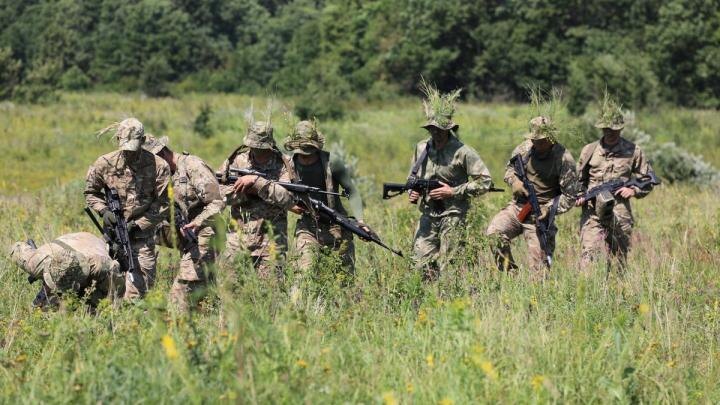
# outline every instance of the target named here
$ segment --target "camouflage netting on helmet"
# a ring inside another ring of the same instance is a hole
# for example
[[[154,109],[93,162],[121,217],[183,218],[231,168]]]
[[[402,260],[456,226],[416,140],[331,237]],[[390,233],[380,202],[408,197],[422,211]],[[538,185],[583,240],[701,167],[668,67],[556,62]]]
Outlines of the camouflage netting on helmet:
[[[98,132],[97,135],[99,137],[110,131],[115,131],[115,137],[121,150],[135,151],[139,150],[145,138],[145,132],[143,124],[135,118],[127,118],[122,121],[113,123]]]
[[[615,130],[620,130],[624,128],[625,124],[624,119],[624,115],[622,110],[622,106],[617,103],[609,94],[607,90],[604,93],[599,109],[600,110],[598,119],[595,124],[595,128],[609,128]]]
[[[245,113],[245,118],[247,126],[246,134],[243,140],[244,145],[252,148],[263,149],[276,149],[276,144],[273,135],[274,130],[271,123],[272,107],[272,100],[270,100],[263,121],[255,121],[254,110],[252,103],[249,109]]]
[[[451,120],[456,110],[456,104],[462,89],[457,89],[449,93],[441,94],[439,90],[426,82],[423,77],[421,81],[420,88],[426,98],[423,102],[424,111],[427,121],[423,127],[433,126],[442,129],[453,130],[459,126]]]
[[[285,139],[284,146],[286,150],[291,151],[307,148],[323,149],[325,142],[325,136],[318,130],[318,121],[314,119],[312,120],[306,120],[297,122],[289,136]]]

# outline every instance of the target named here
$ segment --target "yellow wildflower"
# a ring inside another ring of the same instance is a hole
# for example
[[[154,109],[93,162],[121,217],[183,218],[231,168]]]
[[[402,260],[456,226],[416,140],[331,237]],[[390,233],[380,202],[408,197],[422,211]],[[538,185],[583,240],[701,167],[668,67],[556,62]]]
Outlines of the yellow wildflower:
[[[162,341],[161,343],[164,349],[166,356],[171,360],[175,360],[178,356],[178,352],[173,338],[167,334],[162,337]]]
[[[414,385],[411,383],[407,383],[406,386],[406,391],[411,394],[414,393]]]
[[[296,363],[296,367],[297,366],[304,369],[305,368],[307,368],[308,364],[305,360],[301,359],[298,359]]]
[[[496,380],[498,378],[498,374],[493,365],[490,361],[484,361],[482,362],[481,362],[480,366],[482,370],[488,378],[492,380]]]
[[[531,380],[531,384],[534,390],[538,391],[542,388],[545,381],[545,377],[542,375],[534,375]]]
[[[427,322],[427,313],[425,309],[420,309],[418,312],[417,324],[423,324]]]
[[[638,306],[638,312],[643,315],[647,315],[650,311],[650,306],[647,304],[643,303]]]
[[[394,392],[390,391],[391,392],[386,392],[382,394],[382,399],[384,404],[387,405],[397,405],[400,403],[399,402],[395,396]]]
[[[438,405],[453,405],[454,403],[451,399],[447,398],[442,398],[438,403]]]
[[[430,354],[426,356],[426,362],[429,368],[430,366],[430,368],[434,367],[434,356],[431,354]]]
[[[666,364],[668,368],[674,368],[676,366],[676,362],[673,360],[669,360]]]

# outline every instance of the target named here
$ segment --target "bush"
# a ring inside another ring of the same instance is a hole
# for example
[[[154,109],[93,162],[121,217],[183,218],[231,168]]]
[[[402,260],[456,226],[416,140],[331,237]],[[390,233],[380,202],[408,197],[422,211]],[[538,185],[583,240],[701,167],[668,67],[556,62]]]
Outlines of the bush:
[[[168,82],[171,78],[173,74],[173,71],[166,59],[162,56],[155,55],[148,60],[144,66],[140,81],[141,88],[144,93],[151,97],[163,97],[169,95]]]
[[[212,112],[212,107],[208,104],[206,104],[201,107],[201,109],[194,122],[193,127],[194,132],[204,138],[209,138],[213,135],[213,131],[210,125],[210,119]]]
[[[14,59],[12,49],[8,47],[9,48],[0,48],[0,100],[7,99],[11,97],[15,88],[20,81],[20,77],[22,69],[22,63],[19,61]]]
[[[61,76],[60,81],[61,87],[67,90],[81,90],[86,89],[90,86],[91,82],[89,77],[77,66],[73,66],[68,70]]]

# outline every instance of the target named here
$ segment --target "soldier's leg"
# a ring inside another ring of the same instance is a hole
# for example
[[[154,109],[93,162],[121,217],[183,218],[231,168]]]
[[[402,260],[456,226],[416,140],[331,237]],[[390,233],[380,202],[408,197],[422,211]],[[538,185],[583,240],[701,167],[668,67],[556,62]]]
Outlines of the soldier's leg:
[[[237,232],[228,232],[226,235],[226,241],[224,250],[221,256],[222,263],[227,264],[231,264],[242,249],[242,246],[240,238],[240,232],[236,231]]]
[[[426,280],[432,280],[436,278],[438,274],[438,270],[436,261],[440,250],[439,225],[440,220],[423,214],[420,218],[414,238],[413,253],[413,258],[416,269],[423,271],[423,275]]]
[[[625,268],[627,260],[627,254],[629,250],[634,221],[630,212],[621,205],[617,205],[615,209],[613,224],[608,233],[608,243],[610,253],[613,259],[617,260],[622,271]]]
[[[180,270],[173,283],[170,294],[170,301],[178,310],[185,311],[191,303],[193,304],[203,298],[206,288],[206,284],[209,277],[209,271],[213,271],[212,267],[215,261],[216,253],[214,246],[214,241],[215,233],[212,227],[208,226],[201,229],[197,234],[198,240],[197,246],[183,253],[180,264]]]
[[[517,269],[517,266],[513,258],[510,243],[511,240],[520,235],[523,231],[523,226],[517,219],[517,214],[519,210],[514,204],[510,204],[499,212],[491,221],[486,231],[486,235],[495,239],[492,243],[494,244],[493,251],[497,267],[500,271],[507,271]]]
[[[353,236],[350,232],[342,230],[340,238],[334,239],[333,244],[334,244],[333,248],[337,251],[341,259],[343,268],[352,279],[355,274],[355,249]]]
[[[127,272],[126,277],[124,298],[129,299],[142,298],[150,288],[154,285],[156,266],[156,256],[154,240],[154,235],[146,238],[131,241],[133,251],[136,255],[139,269],[134,272]]]
[[[528,253],[528,260],[531,273],[531,278],[536,280],[543,279],[546,275],[547,267],[545,263],[545,254],[540,247],[540,243],[534,223],[527,222],[522,224],[523,230],[523,235],[527,245]]]
[[[297,262],[297,266],[300,271],[304,273],[310,269],[315,261],[321,245],[315,235],[309,232],[304,231],[302,232],[296,233],[295,243],[296,247],[296,251],[299,256]]]
[[[583,273],[587,273],[593,264],[603,257],[607,249],[606,240],[607,232],[597,216],[589,212],[583,212],[580,225],[581,251],[580,269]]]
[[[442,217],[439,229],[439,241],[440,241],[438,262],[440,272],[443,272],[447,266],[451,263],[461,251],[464,244],[462,237],[462,233],[464,230],[464,218],[454,215]]]

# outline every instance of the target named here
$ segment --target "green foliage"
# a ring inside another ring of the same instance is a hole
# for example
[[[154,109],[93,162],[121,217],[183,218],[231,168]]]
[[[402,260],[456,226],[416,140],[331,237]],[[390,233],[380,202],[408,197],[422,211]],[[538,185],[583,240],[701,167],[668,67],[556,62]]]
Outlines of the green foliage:
[[[73,66],[68,70],[63,73],[60,79],[60,84],[63,89],[70,90],[81,90],[86,89],[90,86],[91,82],[89,77],[77,66]]]
[[[201,107],[200,111],[196,117],[193,126],[193,131],[199,135],[204,138],[210,138],[213,134],[213,130],[210,124],[210,121],[212,113],[212,107],[208,104],[206,104]]]
[[[168,82],[174,73],[168,62],[164,57],[155,55],[150,58],[145,64],[140,79],[140,85],[142,90],[150,97],[161,97],[169,95]]]
[[[20,74],[22,66],[21,62],[13,58],[13,53],[11,48],[0,48],[0,101],[11,97],[15,88],[20,81]]]

